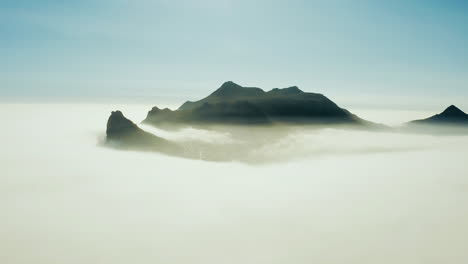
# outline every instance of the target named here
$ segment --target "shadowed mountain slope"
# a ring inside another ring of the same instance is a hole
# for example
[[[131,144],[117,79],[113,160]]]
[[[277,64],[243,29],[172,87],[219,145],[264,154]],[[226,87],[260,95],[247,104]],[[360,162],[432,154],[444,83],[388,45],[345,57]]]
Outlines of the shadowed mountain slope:
[[[229,81],[224,83],[221,87],[205,98],[194,102],[189,101],[183,104],[178,110],[162,109],[155,107],[148,113],[147,118],[142,122],[154,125],[158,125],[164,123],[213,123],[236,124],[267,124],[275,122],[286,123],[334,123],[357,124],[366,124],[367,122],[350,113],[349,111],[341,108],[322,94],[302,92],[297,86],[282,89],[276,88],[266,92],[260,88],[252,87],[243,87],[233,82]]]
[[[305,155],[309,155],[308,148],[300,144],[292,148],[297,142],[295,135],[303,135],[304,131],[315,134],[324,127],[285,125],[270,126],[254,125],[250,126],[222,125],[210,126],[208,130],[196,128],[186,128],[187,130],[198,131],[200,137],[176,137],[171,140],[169,134],[165,134],[168,138],[162,138],[145,131],[128,119],[119,111],[114,111],[110,116],[107,123],[107,135],[105,145],[116,149],[137,151],[156,152],[182,158],[212,161],[238,161],[253,164],[276,162],[283,162],[291,158],[301,158]],[[317,153],[317,148],[312,144],[312,153]],[[283,150],[291,154],[286,155],[281,151]],[[217,131],[211,130],[213,127]]]
[[[455,106],[451,105],[441,113],[433,116],[426,119],[411,121],[410,124],[417,124],[438,125],[468,125],[468,114],[467,114]]]
[[[107,123],[106,138],[106,146],[126,150],[157,152],[169,155],[183,158],[209,160],[212,161],[237,161],[242,160],[246,162],[267,162],[266,158],[252,156],[251,152],[256,149],[260,149],[271,144],[287,136],[289,129],[283,128],[277,128],[271,131],[270,127],[262,126],[254,126],[247,128],[239,126],[228,126],[236,137],[231,141],[227,141],[221,144],[196,139],[184,140],[177,142],[161,138],[145,131],[140,128],[134,123],[128,119],[119,111],[113,111],[110,116]]]
[[[175,154],[183,152],[181,148],[176,144],[156,136],[141,129],[133,122],[125,117],[121,111],[113,111],[108,119],[106,133],[106,143],[112,146],[120,148],[129,149],[148,150],[152,151],[156,149],[160,152],[168,154]]]

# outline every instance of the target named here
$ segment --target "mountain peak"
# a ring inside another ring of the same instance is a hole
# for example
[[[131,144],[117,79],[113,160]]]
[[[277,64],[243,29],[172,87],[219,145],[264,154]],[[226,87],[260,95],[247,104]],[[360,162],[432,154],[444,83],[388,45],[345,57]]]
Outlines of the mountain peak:
[[[230,95],[235,92],[242,89],[243,87],[231,81],[226,81],[228,82],[224,82],[213,94],[214,95],[221,96],[226,95]]]
[[[110,137],[118,135],[124,132],[133,131],[138,130],[138,127],[131,121],[124,116],[122,112],[117,110],[118,111],[112,111],[112,112],[108,120],[107,125],[106,133],[108,137]]]
[[[223,83],[220,88],[240,88],[243,87],[237,84],[232,81],[227,81]]]
[[[412,121],[413,123],[426,124],[461,124],[465,125],[468,124],[468,115],[454,105],[452,105],[447,108],[441,113],[425,119],[418,120]]]
[[[242,96],[248,96],[257,95],[265,92],[259,88],[249,87],[244,87],[237,84],[231,81],[227,81],[221,85],[222,86],[210,95],[213,96],[223,97]]]
[[[119,110],[115,110],[117,111],[112,111],[111,113],[111,117],[115,119],[116,118],[120,118],[124,117],[122,112]]]
[[[440,115],[445,116],[455,117],[456,116],[466,116],[466,113],[465,113],[457,107],[455,105],[451,105],[440,114]]]

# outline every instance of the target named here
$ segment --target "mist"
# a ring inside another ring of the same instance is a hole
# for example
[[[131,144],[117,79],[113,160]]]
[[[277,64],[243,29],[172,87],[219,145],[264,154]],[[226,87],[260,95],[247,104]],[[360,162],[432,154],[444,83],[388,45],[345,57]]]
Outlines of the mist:
[[[0,137],[3,141],[0,156],[0,263],[291,263],[463,263],[468,257],[465,240],[468,235],[468,170],[466,163],[468,136],[425,133],[408,133],[399,130],[369,131],[338,127],[323,127],[253,128],[207,129],[191,127],[171,130],[139,124],[144,130],[171,141],[200,147],[217,157],[226,145],[231,150],[224,160],[212,161],[165,155],[157,152],[123,151],[103,145],[106,121],[111,111],[118,109],[137,124],[153,105],[131,104],[0,104],[3,121]],[[391,125],[397,125],[429,114],[405,109],[388,111],[383,116],[371,109],[350,109],[361,117]]]

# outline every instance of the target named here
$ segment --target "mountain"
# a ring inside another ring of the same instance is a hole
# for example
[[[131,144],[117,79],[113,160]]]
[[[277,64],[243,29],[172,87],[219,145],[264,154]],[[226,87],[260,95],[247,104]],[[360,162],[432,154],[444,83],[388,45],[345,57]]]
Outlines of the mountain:
[[[148,124],[159,125],[165,123],[199,123],[246,124],[269,124],[277,122],[282,123],[329,123],[362,124],[367,122],[341,108],[328,98],[321,94],[304,92],[295,86],[281,89],[277,88],[271,90],[267,92],[259,88],[253,87],[243,87],[231,81],[225,83],[215,91],[208,96],[198,101],[192,102],[186,102],[176,110],[153,108],[148,114],[146,118],[143,122]]]
[[[115,147],[128,149],[151,150],[151,151],[156,150],[169,154],[174,154],[182,151],[178,145],[156,136],[143,130],[130,120],[125,117],[121,111],[113,111],[107,121],[106,138],[107,144]]]
[[[426,119],[418,120],[411,121],[410,124],[429,125],[468,125],[468,114],[467,114],[455,106],[451,105],[441,113],[433,116]]]
[[[211,142],[206,142],[202,140],[193,140],[177,142],[164,139],[143,130],[130,120],[125,117],[121,111],[113,111],[108,120],[106,134],[107,135],[105,145],[111,147],[119,149],[162,153],[173,156],[192,159],[200,159],[214,161],[226,161],[241,160],[250,161],[249,154],[252,150],[271,143],[271,140],[280,138],[276,133],[281,133],[281,138],[285,136],[284,131],[275,128],[275,132],[265,134],[265,127],[260,128],[262,131],[252,131],[255,129],[250,129],[247,134],[245,139],[250,140],[245,142],[243,140],[230,142],[225,144],[215,144]]]
[[[156,124],[169,123],[218,123],[241,124],[266,124],[271,123],[267,115],[257,106],[247,101],[239,101],[227,102],[214,103],[204,103],[199,106],[189,110],[179,110],[173,111],[169,109],[160,109],[157,107],[153,107],[143,122],[156,125]]]
[[[114,139],[118,140],[118,139],[129,136],[133,134],[139,134],[145,132],[130,120],[125,117],[121,111],[112,111],[110,117],[108,118],[106,131],[107,139],[111,140]]]

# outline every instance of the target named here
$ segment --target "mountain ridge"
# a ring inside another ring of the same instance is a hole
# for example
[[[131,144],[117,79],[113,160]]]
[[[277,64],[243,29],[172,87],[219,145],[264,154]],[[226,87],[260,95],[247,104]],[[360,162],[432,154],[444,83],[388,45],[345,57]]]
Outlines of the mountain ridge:
[[[275,88],[267,92],[260,88],[256,87],[244,87],[231,81],[224,83],[217,89],[205,98],[194,102],[188,101],[183,104],[176,110],[162,110],[156,107],[149,111],[147,117],[143,122],[154,125],[158,125],[162,123],[222,123],[226,124],[230,123],[239,124],[268,124],[277,122],[296,123],[336,123],[359,124],[370,123],[343,109],[322,94],[316,93],[305,92],[301,90],[296,86],[292,86],[285,88]]]

